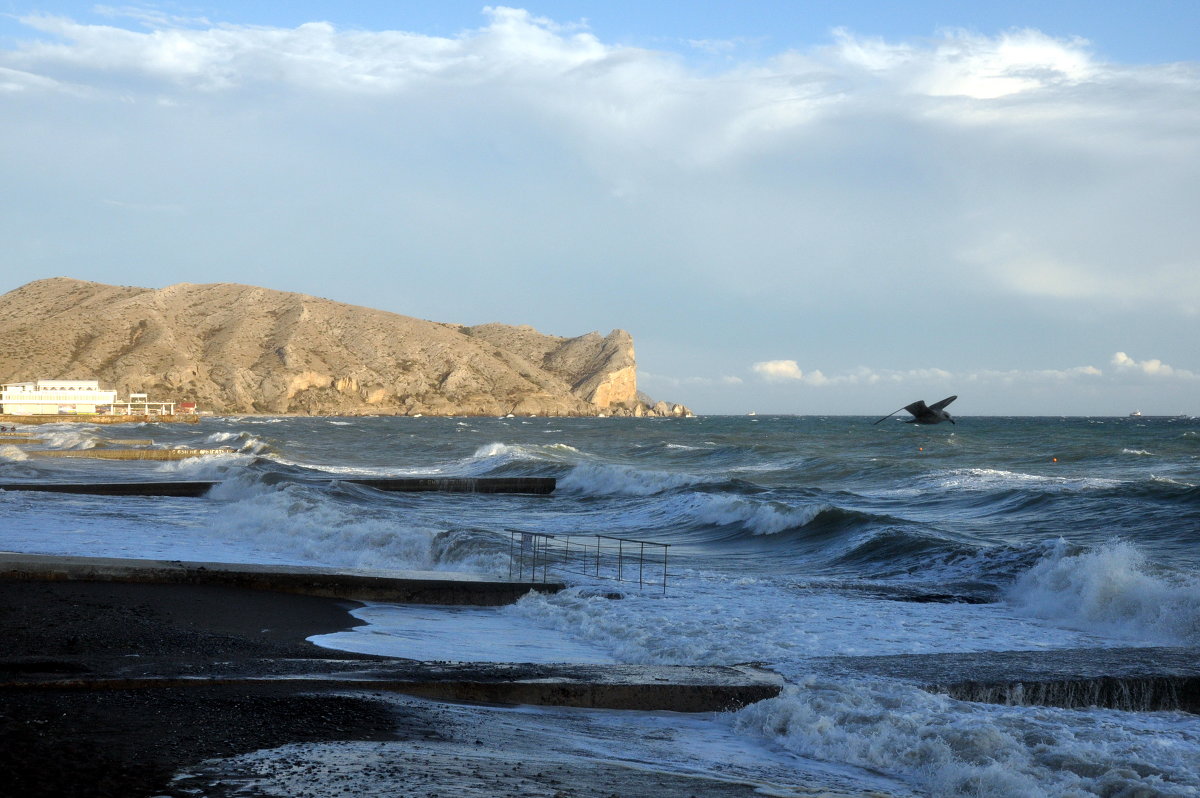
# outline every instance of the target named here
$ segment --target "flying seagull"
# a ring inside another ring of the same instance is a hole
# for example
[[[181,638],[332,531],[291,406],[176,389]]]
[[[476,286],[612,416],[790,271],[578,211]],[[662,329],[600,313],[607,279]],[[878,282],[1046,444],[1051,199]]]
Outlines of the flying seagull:
[[[875,422],[877,424],[903,409],[914,417],[905,423],[926,424],[935,424],[945,420],[955,423],[953,418],[943,409],[958,397],[954,395],[941,400],[928,407],[923,400],[919,400],[893,412]]]

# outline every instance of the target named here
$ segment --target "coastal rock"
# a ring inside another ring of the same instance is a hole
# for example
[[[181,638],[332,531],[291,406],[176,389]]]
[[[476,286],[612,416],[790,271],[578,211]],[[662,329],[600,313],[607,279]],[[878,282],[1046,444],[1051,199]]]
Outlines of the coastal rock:
[[[531,327],[490,323],[472,327],[434,322],[305,295],[231,283],[198,285],[183,283],[156,290],[57,278],[36,281],[0,296],[0,382],[71,378],[97,379],[121,393],[146,392],[156,399],[193,402],[216,413],[473,415],[632,416],[691,416],[684,406],[655,403],[638,393],[633,338],[624,329],[566,338],[541,333]]]

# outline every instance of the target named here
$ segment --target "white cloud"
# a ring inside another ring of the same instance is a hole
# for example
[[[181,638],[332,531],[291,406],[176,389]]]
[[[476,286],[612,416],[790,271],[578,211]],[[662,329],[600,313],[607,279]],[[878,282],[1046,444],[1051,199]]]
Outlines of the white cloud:
[[[1113,355],[1111,363],[1119,370],[1125,372],[1138,372],[1151,377],[1189,379],[1197,378],[1196,374],[1188,370],[1175,368],[1157,359],[1138,361],[1123,352],[1117,352]]]
[[[618,324],[636,334],[643,365],[658,373],[743,374],[748,386],[855,388],[975,379],[1096,380],[1100,370],[983,372],[979,363],[1025,364],[1032,351],[1062,363],[1086,362],[1104,331],[1139,324],[1139,344],[1179,363],[1181,318],[1200,315],[1200,116],[1195,65],[1114,65],[1098,59],[1087,42],[1020,30],[992,37],[953,31],[901,43],[841,32],[825,43],[748,60],[758,45],[690,63],[687,55],[619,45],[518,9],[494,8],[476,29],[447,37],[400,30],[346,30],[318,21],[291,28],[252,27],[117,8],[107,25],[86,25],[62,16],[25,16],[26,36],[0,50],[0,148],[7,157],[0,230],[14,273],[73,274],[118,283],[245,279],[250,267],[260,283],[435,318],[528,323],[563,334]],[[914,339],[950,344],[953,371],[855,368],[859,362],[909,363]],[[820,371],[788,361],[761,361],[762,329],[775,340],[819,342]],[[733,395],[736,378],[713,376],[679,382]],[[580,281],[600,276],[625,290],[579,292]],[[649,340],[682,363],[649,359]],[[448,272],[477,290],[446,291]]]
[[[932,96],[962,96],[977,99],[994,99],[1064,83],[1077,83],[1093,76],[1098,70],[1087,50],[1088,42],[1077,39],[1066,41],[1055,39],[1035,30],[1011,31],[994,38],[951,29],[924,48],[908,44],[891,44],[881,39],[857,37],[845,30],[838,30],[836,54],[844,63],[893,80],[907,92]]]
[[[768,381],[792,381],[814,386],[859,386],[889,384],[941,384],[953,382],[980,382],[1031,383],[1052,381],[1057,382],[1078,379],[1091,379],[1103,376],[1103,371],[1090,365],[1058,369],[1015,370],[980,370],[957,373],[936,367],[906,370],[884,370],[861,367],[829,377],[818,371],[803,371],[793,359],[753,363],[752,370]]]
[[[751,368],[757,374],[770,381],[800,381],[804,380],[804,374],[795,360],[774,360],[754,363]]]
[[[58,90],[62,88],[59,82],[43,76],[15,69],[0,67],[0,92],[37,91],[45,91]]]

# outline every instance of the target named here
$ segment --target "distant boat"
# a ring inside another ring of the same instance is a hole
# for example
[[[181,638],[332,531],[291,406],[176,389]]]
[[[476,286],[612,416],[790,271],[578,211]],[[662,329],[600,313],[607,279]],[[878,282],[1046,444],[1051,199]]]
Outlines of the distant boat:
[[[754,411],[750,411],[750,412],[746,414],[749,416],[755,416],[758,414]]]
[[[1141,411],[1139,410],[1135,410],[1128,415],[1131,417],[1139,417],[1143,415]]]

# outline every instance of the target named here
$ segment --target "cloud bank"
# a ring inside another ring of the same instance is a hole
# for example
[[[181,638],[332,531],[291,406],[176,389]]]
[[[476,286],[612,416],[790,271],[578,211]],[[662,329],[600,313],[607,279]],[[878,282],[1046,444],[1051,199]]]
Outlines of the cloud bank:
[[[1088,42],[1017,29],[997,36],[945,30],[923,40],[896,42],[834,30],[826,40],[764,57],[739,58],[738,42],[696,42],[697,51],[720,52],[720,67],[673,53],[606,43],[583,27],[500,6],[488,10],[477,28],[449,37],[398,30],[347,30],[317,21],[291,28],[243,26],[146,12],[98,26],[48,14],[21,18],[27,34],[0,52],[1,167],[0,228],[16,273],[155,285],[184,280],[255,282],[447,321],[528,323],[561,334],[621,326],[635,332],[643,365],[653,374],[750,373],[768,380],[697,385],[700,401],[763,385],[841,388],[910,384],[957,375],[1046,371],[1120,348],[1154,351],[1186,373],[1200,307],[1200,198],[1200,71],[1195,64],[1119,65],[1098,60]],[[765,338],[806,343],[794,361],[760,360]],[[1113,365],[1119,373],[1150,373],[1144,365]],[[863,361],[890,366],[859,373]]]

